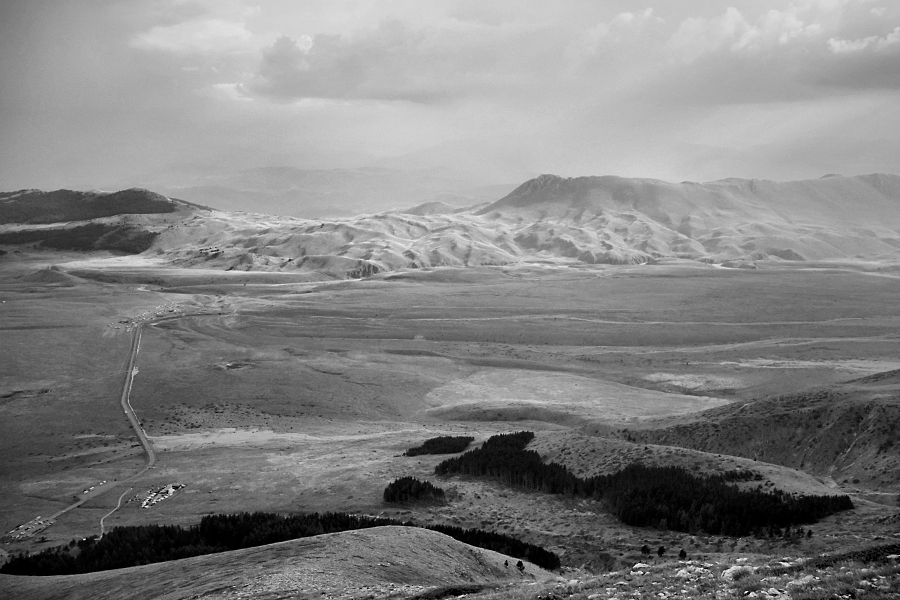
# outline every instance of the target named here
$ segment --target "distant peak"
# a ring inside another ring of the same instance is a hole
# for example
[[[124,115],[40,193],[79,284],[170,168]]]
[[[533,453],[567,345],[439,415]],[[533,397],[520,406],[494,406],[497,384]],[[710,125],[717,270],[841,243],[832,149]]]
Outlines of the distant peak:
[[[536,190],[544,189],[550,187],[556,187],[566,180],[558,175],[550,174],[541,174],[541,175],[533,179],[527,181],[513,191],[513,195],[517,192],[532,192]]]

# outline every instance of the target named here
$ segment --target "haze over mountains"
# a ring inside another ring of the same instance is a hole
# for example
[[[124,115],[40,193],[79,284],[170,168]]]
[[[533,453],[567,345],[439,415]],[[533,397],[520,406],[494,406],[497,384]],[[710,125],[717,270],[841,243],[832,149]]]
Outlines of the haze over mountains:
[[[177,265],[222,269],[298,271],[330,277],[355,277],[407,268],[492,265],[538,262],[565,264],[634,264],[672,257],[744,267],[761,260],[796,261],[896,259],[900,252],[900,176],[877,174],[854,177],[834,176],[795,182],[731,179],[705,183],[671,183],[649,179],[631,179],[612,176],[565,178],[547,174],[526,182],[499,200],[462,209],[436,200],[407,209],[339,219],[317,220],[213,210],[175,201],[171,213],[146,210],[135,202],[134,213],[159,213],[100,218],[107,225],[151,232],[155,236],[145,253]],[[25,220],[11,215],[28,213],[23,205],[43,201],[33,193],[26,196],[6,194],[0,201],[4,225],[0,231],[0,243],[40,242],[40,234],[23,234]],[[72,202],[83,202],[75,191]],[[66,195],[62,192],[52,192],[55,199]]]
[[[196,168],[185,166],[181,170],[152,173],[140,178],[140,185],[171,197],[175,197],[225,210],[240,210],[306,218],[327,218],[353,216],[366,212],[376,212],[427,201],[441,201],[463,206],[495,200],[513,189],[515,184],[485,185],[483,178],[462,171],[433,167],[416,168],[406,164],[403,169],[377,166],[352,168],[318,169],[302,169],[289,166],[226,170],[214,167]],[[109,187],[116,190],[129,184],[118,184]]]

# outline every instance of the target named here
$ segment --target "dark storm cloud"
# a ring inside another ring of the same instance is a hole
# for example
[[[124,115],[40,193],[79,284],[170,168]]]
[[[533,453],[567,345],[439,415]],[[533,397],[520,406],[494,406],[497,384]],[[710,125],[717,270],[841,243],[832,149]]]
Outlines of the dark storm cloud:
[[[555,41],[552,33],[541,38],[533,28],[526,29],[454,23],[449,28],[411,27],[397,20],[385,20],[376,28],[354,32],[352,36],[334,35],[303,36],[299,38],[279,37],[270,47],[263,49],[261,62],[254,76],[244,88],[249,94],[283,101],[304,98],[360,98],[430,102],[488,93],[510,93],[532,84],[536,75],[551,66],[547,56],[538,50]]]

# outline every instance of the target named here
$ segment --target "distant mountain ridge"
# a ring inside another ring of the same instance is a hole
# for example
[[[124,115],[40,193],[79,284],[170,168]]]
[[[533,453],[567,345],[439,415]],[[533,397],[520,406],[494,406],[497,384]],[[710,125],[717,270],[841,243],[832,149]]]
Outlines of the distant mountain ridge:
[[[326,218],[349,217],[365,212],[379,212],[415,203],[441,201],[463,206],[496,199],[512,189],[513,185],[483,185],[477,178],[440,169],[404,170],[376,167],[325,169],[305,169],[283,166],[214,172],[188,172],[167,177],[148,176],[142,184],[164,194],[186,199],[225,210],[239,210],[305,218]]]
[[[0,193],[0,224],[20,223],[27,224],[43,224],[68,221],[79,221],[125,214],[148,214],[173,212],[176,208],[171,200],[160,194],[142,188],[132,188],[116,192],[105,192],[97,191],[85,192],[61,189],[47,192],[31,189]]]
[[[476,215],[492,219],[513,219],[534,224],[518,238],[528,247],[539,250],[551,250],[564,240],[569,246],[569,256],[588,262],[597,262],[596,248],[601,248],[600,257],[612,258],[608,251],[648,260],[660,256],[696,258],[761,260],[774,257],[789,260],[839,258],[893,254],[898,247],[897,233],[900,222],[900,176],[876,174],[852,177],[832,176],[822,179],[780,183],[766,180],[727,179],[708,183],[671,183],[650,179],[631,179],[612,176],[565,178],[546,174],[522,184],[505,197],[477,211]],[[544,225],[552,222],[557,226],[551,236]]]
[[[525,182],[500,199],[462,209],[434,200],[409,209],[338,219],[308,219],[204,210],[145,191],[118,192],[135,199],[126,223],[154,234],[148,251],[177,265],[243,270],[306,271],[326,277],[359,277],[399,269],[449,266],[501,265],[534,262],[557,264],[634,264],[669,258],[751,267],[755,261],[900,260],[900,176],[876,174],[850,177],[836,176],[795,182],[731,179],[705,183],[672,183],[651,179],[632,179],[612,176],[565,178],[547,174]],[[57,216],[50,208],[41,213],[37,204],[30,223],[46,223]],[[0,206],[23,195],[0,194]],[[167,207],[177,211],[167,216],[152,211]],[[75,199],[85,206],[96,206],[91,198]],[[15,237],[0,238],[0,243],[15,243]],[[45,194],[57,198],[61,191]]]
[[[900,210],[900,176],[874,174],[853,177],[831,176],[813,180],[782,182],[763,180],[727,179],[704,183],[671,183],[659,180],[627,178],[611,176],[564,178],[553,175],[542,175],[524,183],[503,198],[479,210],[477,214],[538,211],[557,217],[627,210],[640,212],[668,225],[678,225],[687,219],[708,216],[772,221],[787,220],[812,224],[833,224],[837,215],[846,223],[873,224],[873,218],[895,218]]]

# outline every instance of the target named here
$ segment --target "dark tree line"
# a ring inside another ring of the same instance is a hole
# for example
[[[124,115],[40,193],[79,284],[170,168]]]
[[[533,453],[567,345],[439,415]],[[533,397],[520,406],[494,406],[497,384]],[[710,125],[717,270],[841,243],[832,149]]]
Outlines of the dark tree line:
[[[778,528],[811,523],[836,512],[854,508],[848,496],[822,496],[792,495],[779,491],[767,492],[760,489],[741,489],[728,482],[757,480],[760,476],[750,471],[732,471],[707,477],[697,477],[681,467],[651,467],[635,463],[614,474],[580,478],[558,463],[545,464],[537,452],[524,449],[534,436],[530,431],[493,436],[480,448],[442,462],[434,468],[437,475],[456,474],[496,478],[510,485],[548,493],[588,497],[600,501],[609,512],[628,525],[654,527],[679,531],[741,536],[766,533]]]
[[[451,454],[461,452],[467,448],[474,438],[467,436],[441,436],[425,440],[420,446],[409,449],[402,455],[410,457],[428,454]]]
[[[445,494],[444,490],[426,481],[422,481],[409,476],[405,476],[390,483],[385,489],[383,493],[384,502],[395,503],[422,502],[443,502],[445,498]]]
[[[256,512],[205,516],[198,525],[187,527],[159,525],[117,527],[99,539],[92,538],[44,550],[36,554],[23,553],[12,557],[0,568],[0,573],[15,575],[65,575],[121,568],[257,546],[316,535],[390,525],[416,527],[415,523],[341,513],[313,513],[284,516],[271,513]],[[551,552],[505,535],[481,530],[436,525],[424,528],[448,535],[464,543],[526,559],[544,568],[554,569],[559,567],[559,558]]]

